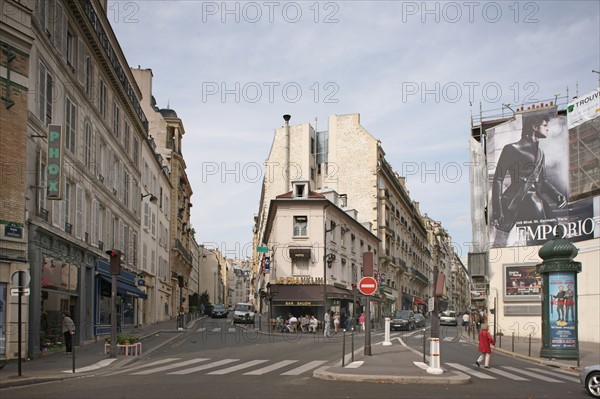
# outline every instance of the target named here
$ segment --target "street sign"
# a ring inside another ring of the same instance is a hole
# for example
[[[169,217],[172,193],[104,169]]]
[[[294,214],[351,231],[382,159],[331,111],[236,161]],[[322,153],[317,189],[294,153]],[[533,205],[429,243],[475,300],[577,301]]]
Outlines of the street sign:
[[[358,285],[359,290],[362,294],[367,295],[372,295],[377,289],[377,283],[375,279],[371,277],[363,277],[360,281]]]
[[[19,296],[21,295],[25,296],[29,296],[30,294],[30,288],[11,288],[10,292],[11,296]]]
[[[432,297],[431,296],[428,300],[428,312],[433,312],[434,310],[434,298]]]
[[[28,286],[31,278],[27,270],[17,270],[12,274],[11,279],[12,283],[15,287],[19,287],[19,288]]]
[[[266,246],[257,246],[256,249],[258,253],[267,253],[268,251],[268,247]]]

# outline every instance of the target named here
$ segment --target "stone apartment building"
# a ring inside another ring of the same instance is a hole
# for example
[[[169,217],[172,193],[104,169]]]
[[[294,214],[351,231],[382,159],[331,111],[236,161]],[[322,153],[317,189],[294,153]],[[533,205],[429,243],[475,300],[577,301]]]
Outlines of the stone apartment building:
[[[0,357],[16,357],[15,334],[5,334],[16,329],[16,312],[9,295],[10,277],[17,269],[27,270],[31,276],[30,295],[22,298],[27,305],[24,357],[57,349],[61,340],[61,311],[70,311],[77,327],[76,344],[110,332],[111,282],[107,250],[116,249],[122,252],[122,270],[117,279],[117,323],[122,330],[173,316],[181,304],[179,297],[187,298],[187,282],[192,262],[189,250],[190,214],[192,191],[185,173],[185,164],[181,151],[183,124],[173,110],[159,110],[165,129],[149,138],[149,124],[140,102],[143,96],[106,16],[107,2],[102,0],[62,1],[22,1],[2,0],[0,78],[2,97],[2,147],[8,148],[1,164],[4,188],[0,194],[0,324]],[[184,276],[183,288],[179,288],[179,276]]]
[[[431,294],[431,280],[433,261],[428,231],[420,212],[419,204],[411,199],[403,177],[398,175],[387,161],[381,142],[360,125],[360,116],[356,114],[329,116],[327,131],[317,131],[308,123],[290,126],[288,116],[284,116],[285,126],[275,130],[272,147],[265,165],[265,178],[255,225],[255,242],[264,235],[270,201],[277,196],[290,191],[293,180],[306,180],[316,192],[333,190],[340,194],[357,213],[361,221],[370,223],[372,232],[379,238],[377,268],[375,275],[380,284],[379,294],[387,312],[396,309],[426,310],[426,300]],[[256,272],[261,259],[255,255],[254,263]],[[260,275],[258,275],[256,287],[260,287]]]

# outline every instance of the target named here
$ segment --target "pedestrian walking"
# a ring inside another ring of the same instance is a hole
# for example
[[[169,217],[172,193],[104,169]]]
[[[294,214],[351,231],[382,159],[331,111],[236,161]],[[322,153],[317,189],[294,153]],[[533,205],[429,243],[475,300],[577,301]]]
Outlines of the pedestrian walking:
[[[331,326],[331,316],[329,312],[325,312],[324,317],[324,337],[326,338],[330,337],[331,333],[330,334]]]
[[[65,343],[66,353],[69,354],[72,352],[72,348],[73,336],[75,333],[75,325],[73,321],[70,316],[70,313],[67,311],[63,311],[62,314],[63,318],[62,325],[62,332],[64,337]]]
[[[363,332],[365,331],[365,314],[363,313],[362,312],[359,318],[360,329],[362,333]]]
[[[484,368],[490,368],[490,363],[492,348],[495,344],[495,342],[492,336],[488,330],[488,323],[481,324],[481,330],[479,334],[479,341],[478,350],[480,353],[480,355],[476,361],[476,364],[479,368],[481,362],[484,361]]]

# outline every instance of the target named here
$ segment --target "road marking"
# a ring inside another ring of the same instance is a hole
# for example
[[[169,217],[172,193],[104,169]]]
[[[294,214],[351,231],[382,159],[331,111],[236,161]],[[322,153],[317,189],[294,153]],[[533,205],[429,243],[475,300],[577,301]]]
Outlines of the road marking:
[[[245,373],[243,374],[246,375],[261,375],[286,366],[294,363],[298,361],[299,360],[284,360],[269,366],[259,369]]]
[[[538,379],[549,382],[558,383],[563,383],[563,381],[558,381],[554,379],[537,374],[513,367],[507,366],[502,366],[503,368],[508,369],[517,373],[519,373]]]
[[[260,364],[269,361],[267,360],[255,360],[233,366],[223,369],[207,373],[209,375],[222,375],[236,371],[240,370],[241,369],[252,367],[258,364]]]
[[[529,381],[529,380],[520,376],[515,375],[499,369],[495,368],[491,368],[486,371],[491,372],[496,374],[501,375],[510,379],[518,381]]]
[[[198,332],[202,332],[206,331],[206,328],[204,327],[200,327],[202,328],[199,328],[195,331]]]
[[[424,370],[427,370],[429,367],[429,365],[423,362],[418,362],[414,361],[413,363],[418,367]]]
[[[364,361],[354,361],[346,366],[346,368],[357,368],[363,365],[364,363]]]
[[[448,365],[464,372],[472,375],[479,378],[484,379],[496,379],[496,378],[472,369],[466,366],[456,363],[445,363]]]
[[[579,379],[566,374],[564,374],[560,372],[554,372],[547,370],[535,368],[528,368],[528,370],[530,370],[545,374],[550,375],[570,381],[578,383],[580,383]]]
[[[104,359],[92,365],[80,368],[77,368],[75,371],[76,373],[81,372],[86,372],[95,370],[109,365],[113,362],[117,360],[117,358],[111,358],[107,359]],[[64,370],[66,371],[61,371],[64,373],[73,373],[73,370]]]
[[[222,360],[207,364],[198,366],[191,368],[174,372],[169,373],[167,374],[176,375],[184,375],[192,373],[210,368],[216,367],[237,361],[241,360],[239,359],[224,359]]]
[[[283,375],[297,375],[315,368],[321,365],[327,361],[312,361],[304,365],[291,370],[287,372],[280,374]]]
[[[192,364],[208,360],[210,360],[206,358],[196,358],[198,359],[193,359],[164,366],[138,372],[130,374],[131,375],[145,375],[154,373],[171,369],[181,367]]]

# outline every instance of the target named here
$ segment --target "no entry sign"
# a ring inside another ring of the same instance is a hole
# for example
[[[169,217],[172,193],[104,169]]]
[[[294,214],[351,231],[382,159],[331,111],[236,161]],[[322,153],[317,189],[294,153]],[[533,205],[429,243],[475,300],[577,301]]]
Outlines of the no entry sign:
[[[360,281],[358,287],[360,292],[365,295],[372,295],[377,289],[377,283],[375,279],[371,277],[363,277]]]

